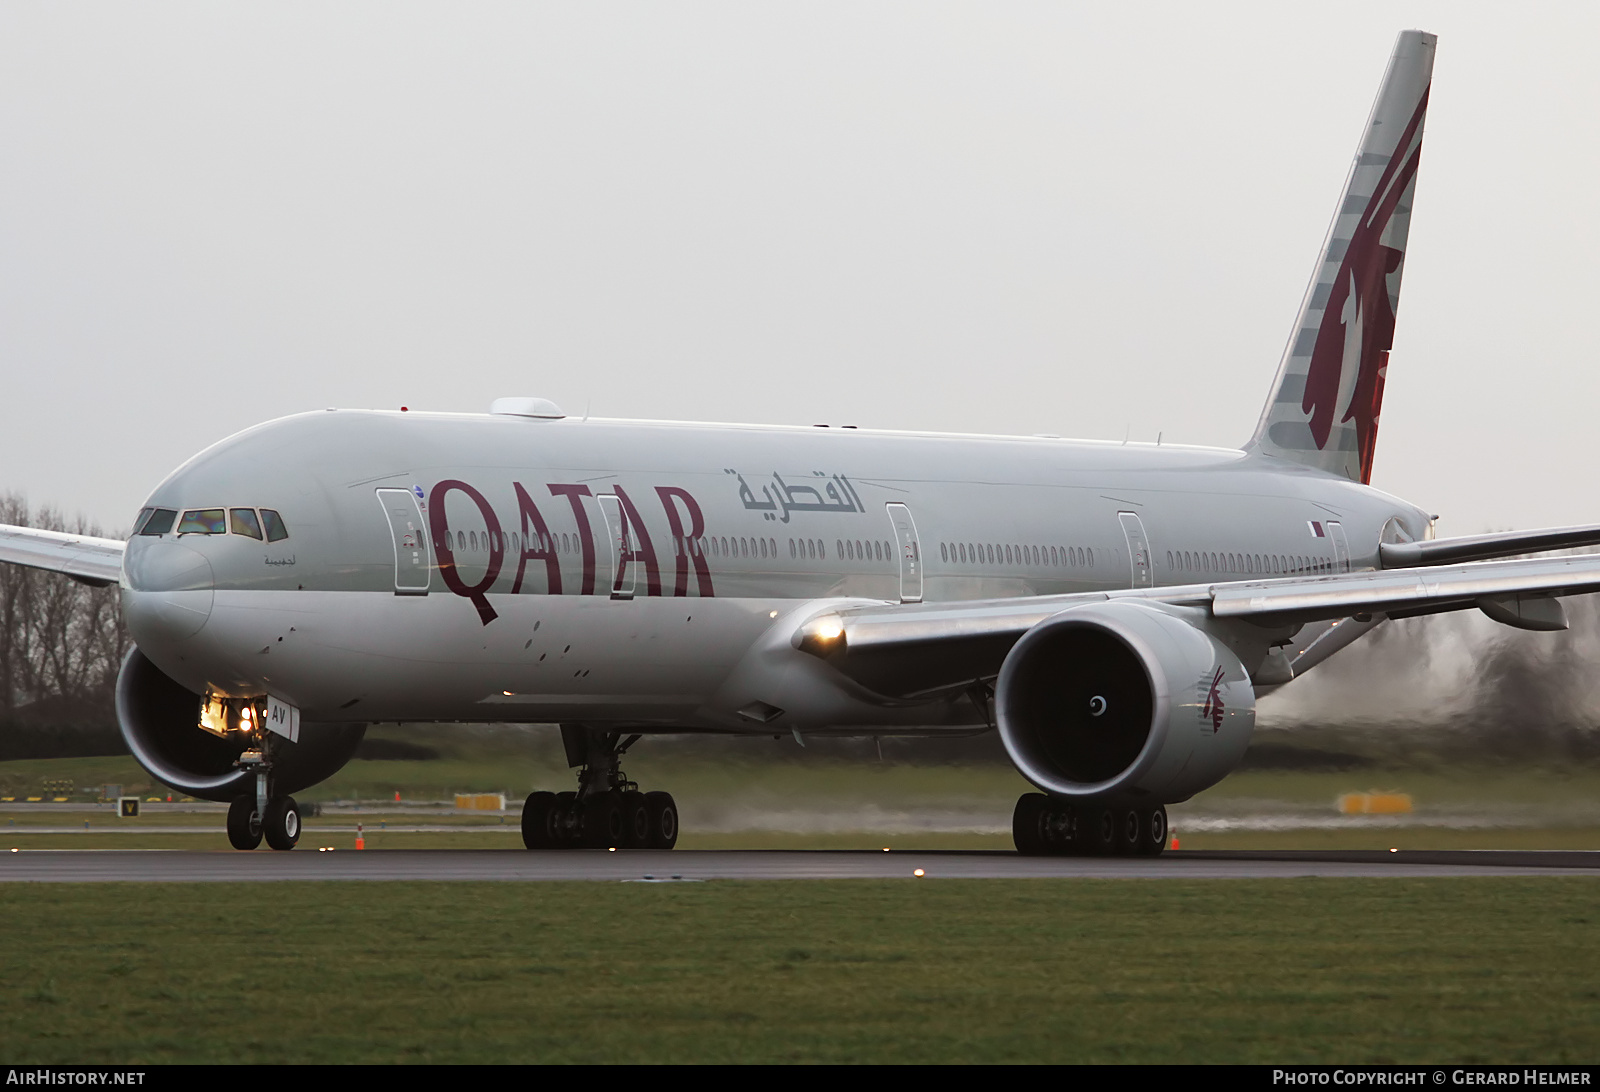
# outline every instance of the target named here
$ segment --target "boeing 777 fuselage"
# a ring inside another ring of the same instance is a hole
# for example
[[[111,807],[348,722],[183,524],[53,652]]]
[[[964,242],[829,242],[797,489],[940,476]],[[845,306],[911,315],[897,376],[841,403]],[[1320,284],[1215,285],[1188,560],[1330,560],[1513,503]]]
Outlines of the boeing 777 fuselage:
[[[203,452],[155,490],[126,549],[124,606],[136,645],[186,689],[245,699],[268,691],[294,704],[308,720],[589,721],[692,731],[773,730],[740,714],[754,700],[783,710],[782,732],[876,731],[986,725],[986,712],[967,701],[884,705],[787,644],[798,623],[844,604],[960,601],[1071,594],[1377,568],[1379,542],[1424,538],[1429,520],[1421,509],[1364,486],[1280,460],[1223,450],[1028,439],[899,434],[837,428],[768,428],[412,412],[321,411],[267,423]],[[787,652],[743,682],[735,672],[774,632]],[[286,537],[268,542],[253,515],[274,511]]]

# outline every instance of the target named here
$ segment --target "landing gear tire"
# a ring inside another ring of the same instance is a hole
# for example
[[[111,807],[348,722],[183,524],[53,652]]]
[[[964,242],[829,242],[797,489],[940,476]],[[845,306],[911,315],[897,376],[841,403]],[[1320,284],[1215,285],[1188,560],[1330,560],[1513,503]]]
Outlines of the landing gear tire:
[[[1088,855],[1107,856],[1117,853],[1119,842],[1119,812],[1109,807],[1091,808],[1079,823],[1079,833],[1084,843],[1083,852]]]
[[[1144,814],[1142,832],[1136,853],[1141,856],[1159,856],[1165,850],[1168,838],[1168,820],[1164,805]]]
[[[644,848],[649,845],[651,828],[649,807],[644,793],[634,790],[622,792],[623,836],[623,845],[627,848]]]
[[[581,813],[575,792],[568,791],[555,794],[555,809],[551,822],[551,828],[554,835],[553,846],[557,848],[567,848],[578,843],[581,832]]]
[[[582,818],[582,845],[593,848],[615,848],[623,844],[624,820],[621,793],[609,791],[596,795],[585,803]]]
[[[678,815],[675,803],[670,793],[658,791],[644,794],[648,817],[648,848],[659,849],[673,849],[678,836]]]
[[[1114,852],[1119,856],[1133,856],[1142,854],[1145,831],[1148,825],[1148,813],[1136,809],[1120,810],[1116,811],[1116,842]]]
[[[525,847],[530,850],[556,848],[560,843],[560,830],[555,821],[557,810],[556,794],[542,791],[530,793],[525,801],[521,818],[521,830]]]
[[[301,829],[300,815],[297,804],[292,797],[277,797],[269,802],[263,824],[266,840],[272,849],[285,851],[293,849],[299,840]]]
[[[229,842],[236,850],[247,851],[256,849],[260,845],[263,835],[262,823],[256,809],[256,801],[254,795],[236,797],[229,806],[226,826]]]
[[[1018,853],[1032,856],[1047,855],[1053,851],[1047,826],[1051,810],[1049,797],[1041,793],[1026,793],[1019,797],[1013,812],[1013,840]]]

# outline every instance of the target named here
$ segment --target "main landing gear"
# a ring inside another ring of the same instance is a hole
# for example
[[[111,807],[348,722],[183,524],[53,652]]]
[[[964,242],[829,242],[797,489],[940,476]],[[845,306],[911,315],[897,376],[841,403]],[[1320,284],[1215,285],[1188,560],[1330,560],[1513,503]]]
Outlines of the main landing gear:
[[[1142,806],[1112,801],[1071,802],[1065,798],[1029,792],[1018,799],[1013,816],[1013,837],[1018,852],[1027,855],[1122,856],[1159,856],[1166,847],[1168,830],[1165,806]]]
[[[538,791],[527,796],[522,813],[522,836],[527,849],[602,848],[641,848],[672,849],[678,834],[677,808],[669,792],[643,792],[620,771],[620,758],[640,737],[636,734],[624,738],[620,732],[594,729],[578,725],[560,726],[569,766],[580,767],[578,791],[557,793]]]
[[[237,766],[255,773],[256,793],[239,795],[230,803],[227,819],[227,833],[231,845],[237,850],[255,850],[264,838],[273,850],[292,850],[297,843],[301,832],[300,812],[292,796],[271,794],[271,751],[273,735],[261,729],[258,738],[238,757]]]

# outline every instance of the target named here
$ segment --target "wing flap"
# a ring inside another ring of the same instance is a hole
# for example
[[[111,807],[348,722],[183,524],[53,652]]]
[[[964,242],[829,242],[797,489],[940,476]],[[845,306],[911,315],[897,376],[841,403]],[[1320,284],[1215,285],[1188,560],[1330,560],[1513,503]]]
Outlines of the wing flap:
[[[120,577],[125,543],[121,541],[18,526],[0,525],[0,561],[58,572],[90,585],[103,586],[116,583]]]

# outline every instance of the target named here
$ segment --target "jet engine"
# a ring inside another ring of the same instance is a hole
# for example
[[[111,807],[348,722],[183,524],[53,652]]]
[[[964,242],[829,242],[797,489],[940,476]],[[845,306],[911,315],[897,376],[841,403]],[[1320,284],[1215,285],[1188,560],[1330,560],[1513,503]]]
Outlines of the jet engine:
[[[1255,696],[1242,662],[1223,643],[1185,618],[1185,609],[1120,599],[1069,609],[1040,622],[1015,644],[1000,667],[995,696],[999,731],[1010,756],[1022,774],[1046,792],[1079,799],[1112,797],[1155,805],[1182,801],[1217,782],[1235,767],[1245,751],[1254,723]]]
[[[118,676],[116,700],[120,730],[134,757],[152,775],[175,790],[204,799],[227,801],[255,790],[255,776],[234,766],[245,745],[244,735],[219,736],[199,728],[201,697],[173,681],[136,647],[129,651]],[[275,740],[273,750],[273,790],[278,795],[293,793],[326,779],[346,764],[364,736],[365,723],[309,724],[303,725],[299,741]]]

